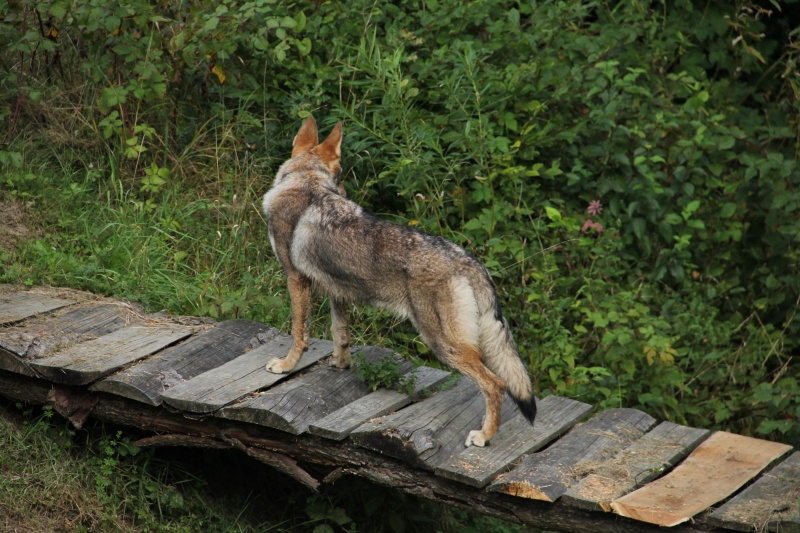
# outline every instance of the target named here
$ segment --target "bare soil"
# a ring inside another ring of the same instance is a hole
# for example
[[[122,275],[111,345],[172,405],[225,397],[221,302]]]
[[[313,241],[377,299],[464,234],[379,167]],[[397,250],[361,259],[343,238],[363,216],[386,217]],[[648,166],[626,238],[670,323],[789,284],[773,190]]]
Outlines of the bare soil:
[[[26,213],[27,210],[21,202],[10,200],[0,200],[0,251],[9,252],[16,248],[17,244],[22,240],[29,238],[36,234],[36,230],[31,228],[32,224]]]

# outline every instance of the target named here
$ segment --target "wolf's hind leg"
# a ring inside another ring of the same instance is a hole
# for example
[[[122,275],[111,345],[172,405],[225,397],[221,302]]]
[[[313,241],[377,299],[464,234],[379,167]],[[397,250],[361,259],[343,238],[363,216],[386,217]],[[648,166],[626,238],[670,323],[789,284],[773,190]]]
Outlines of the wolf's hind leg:
[[[465,446],[485,446],[495,434],[501,422],[501,410],[506,386],[504,382],[492,372],[483,364],[480,351],[473,346],[453,344],[439,348],[440,358],[455,370],[474,381],[483,395],[485,403],[485,412],[481,429],[470,431],[465,442]]]
[[[288,275],[288,283],[292,312],[292,332],[293,342],[287,356],[283,358],[274,358],[267,363],[266,370],[273,373],[288,373],[295,367],[308,346],[311,299],[311,280],[296,272]]]
[[[347,312],[349,311],[347,303],[337,298],[331,297],[330,301],[331,305],[331,314],[332,322],[331,329],[334,346],[334,351],[329,361],[330,365],[340,368],[345,368],[349,365],[351,356],[350,347],[350,336],[348,326],[349,317]]]

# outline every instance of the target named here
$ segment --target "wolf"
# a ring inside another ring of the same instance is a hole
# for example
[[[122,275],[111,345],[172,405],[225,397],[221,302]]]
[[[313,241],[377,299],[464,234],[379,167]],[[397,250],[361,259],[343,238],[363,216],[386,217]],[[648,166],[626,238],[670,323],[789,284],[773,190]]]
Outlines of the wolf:
[[[309,115],[294,139],[291,158],[280,166],[272,186],[263,199],[271,246],[287,276],[292,318],[292,345],[286,357],[270,359],[265,368],[272,373],[287,373],[294,368],[308,345],[312,289],[330,297],[334,351],[329,364],[344,369],[350,362],[350,337],[348,329],[348,305],[359,303],[374,306],[411,320],[426,343],[441,361],[474,381],[484,397],[486,410],[481,429],[469,431],[464,445],[485,446],[495,434],[501,422],[501,408],[506,389],[516,402],[522,414],[533,424],[537,412],[530,377],[520,358],[508,324],[503,317],[494,285],[486,268],[462,248],[443,238],[381,220],[347,198],[341,183],[342,122],[337,123],[325,141],[320,144],[315,119]]]

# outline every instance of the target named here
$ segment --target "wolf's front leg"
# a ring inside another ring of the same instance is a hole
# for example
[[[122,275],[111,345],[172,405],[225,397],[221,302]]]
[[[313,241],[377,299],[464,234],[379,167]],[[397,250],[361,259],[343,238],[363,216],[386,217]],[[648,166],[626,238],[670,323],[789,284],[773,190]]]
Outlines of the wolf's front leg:
[[[267,363],[266,370],[273,373],[288,373],[296,366],[303,353],[308,348],[311,298],[311,280],[298,273],[292,273],[287,276],[292,312],[292,332],[293,342],[287,356],[283,358],[274,358]]]
[[[348,307],[347,303],[341,300],[331,297],[331,312],[332,322],[331,329],[334,346],[334,352],[329,361],[331,365],[340,368],[346,368],[349,364],[351,355],[350,348],[350,336],[348,326]]]

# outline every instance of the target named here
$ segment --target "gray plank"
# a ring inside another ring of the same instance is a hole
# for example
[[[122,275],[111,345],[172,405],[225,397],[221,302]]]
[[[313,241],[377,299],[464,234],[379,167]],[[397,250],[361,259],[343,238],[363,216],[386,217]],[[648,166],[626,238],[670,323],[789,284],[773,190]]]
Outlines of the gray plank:
[[[135,361],[148,356],[192,334],[193,328],[181,326],[129,326],[93,340],[87,341],[29,363],[31,368],[39,375],[56,383],[72,385],[84,385],[101,378]]]
[[[180,410],[196,413],[212,413],[252,392],[269,387],[332,353],[333,347],[331,341],[312,339],[307,350],[303,355],[291,374],[274,374],[267,371],[264,366],[273,357],[284,357],[291,347],[292,340],[290,336],[281,334],[266,344],[249,351],[225,364],[201,374],[189,380],[177,384],[161,394],[164,403]]]
[[[55,310],[76,303],[75,301],[60,298],[56,298],[32,291],[23,291],[6,294],[0,294],[0,325],[5,325],[20,321],[33,316]]]
[[[113,304],[88,304],[51,317],[44,317],[0,330],[0,368],[32,377],[36,375],[26,364],[33,359],[44,357],[73,344],[110,333],[123,327],[126,323],[126,308]]]
[[[456,452],[462,450],[469,431],[480,428],[485,409],[483,398],[475,385],[469,379],[461,378],[453,387],[387,416],[365,423],[349,435],[357,445],[405,461],[421,468],[433,470]],[[512,400],[507,397],[501,412],[504,420],[510,420],[513,415],[519,414]]]
[[[277,385],[263,392],[258,392],[238,403],[222,409],[215,416],[269,427],[297,435],[304,433],[312,422],[323,417],[357,399],[369,394],[369,388],[359,380],[353,371],[340,369],[326,365],[318,365],[302,375]]]
[[[796,451],[788,458],[768,472],[752,485],[709,515],[708,522],[713,526],[740,531],[761,531],[800,532],[800,469],[800,451]]]
[[[581,463],[592,463],[607,460],[638,438],[654,424],[655,419],[645,413],[636,410],[619,408],[608,410],[597,415],[588,421],[574,428],[558,441],[544,451],[525,456],[512,471],[501,476],[490,485],[488,490],[525,498],[542,500],[552,502],[556,500],[580,480]]]
[[[570,505],[590,510],[611,511],[611,501],[651,481],[683,459],[710,435],[710,431],[683,426],[668,422],[663,422],[608,461],[601,461],[594,464],[583,463],[585,477],[562,496],[562,501]]]
[[[382,388],[371,393],[348,404],[311,424],[308,431],[313,434],[334,440],[342,440],[360,425],[370,419],[382,416],[398,410],[412,402],[449,378],[452,374],[443,370],[423,366],[415,368],[415,385],[411,396],[399,391]]]
[[[509,470],[514,462],[524,455],[539,450],[584,418],[588,416],[593,408],[588,404],[556,396],[549,396],[537,402],[538,413],[533,427],[524,417],[518,416],[502,425],[488,448],[469,447],[451,457],[435,470],[438,475],[477,487],[484,487],[500,473]]]
[[[155,406],[162,404],[162,393],[173,386],[233,360],[247,350],[257,347],[275,338],[279,334],[278,330],[253,321],[243,320],[234,320],[215,324],[209,329],[180,344],[171,347],[150,358],[146,359],[91,385],[92,390],[107,392]]]

